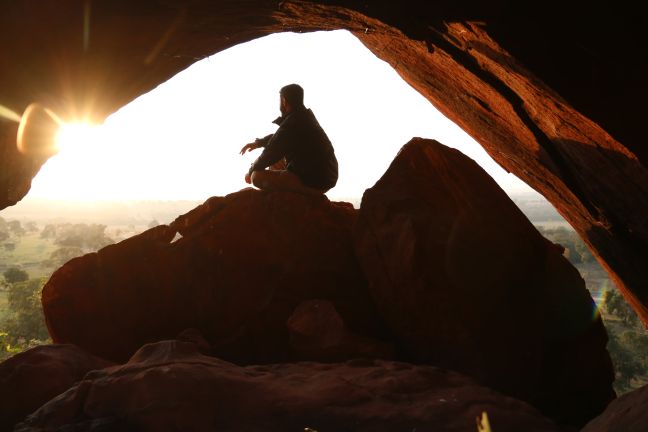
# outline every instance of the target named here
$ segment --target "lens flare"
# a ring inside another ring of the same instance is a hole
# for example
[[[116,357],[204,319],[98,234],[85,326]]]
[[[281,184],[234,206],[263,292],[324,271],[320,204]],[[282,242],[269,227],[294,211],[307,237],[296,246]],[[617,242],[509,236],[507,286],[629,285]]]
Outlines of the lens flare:
[[[20,122],[21,116],[16,113],[12,110],[2,105],[0,105],[0,117],[16,122]]]
[[[53,140],[56,133],[62,123],[61,119],[51,110],[38,103],[31,103],[25,110],[21,118],[16,139],[17,148],[22,153],[29,156],[38,157],[49,157],[56,153],[54,146]]]

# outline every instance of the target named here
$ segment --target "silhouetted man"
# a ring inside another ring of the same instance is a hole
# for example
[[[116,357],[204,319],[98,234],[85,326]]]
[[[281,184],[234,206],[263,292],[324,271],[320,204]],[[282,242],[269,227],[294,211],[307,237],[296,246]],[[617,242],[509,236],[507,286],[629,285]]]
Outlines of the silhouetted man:
[[[264,147],[264,151],[252,164],[245,178],[246,182],[264,190],[283,190],[309,194],[323,194],[336,184],[338,177],[338,164],[331,142],[310,109],[305,108],[303,101],[304,90],[298,84],[290,84],[280,89],[280,110],[282,115],[274,121],[280,128],[274,133],[244,146],[239,153],[243,154],[257,148]],[[266,169],[283,160],[286,162],[283,169]]]

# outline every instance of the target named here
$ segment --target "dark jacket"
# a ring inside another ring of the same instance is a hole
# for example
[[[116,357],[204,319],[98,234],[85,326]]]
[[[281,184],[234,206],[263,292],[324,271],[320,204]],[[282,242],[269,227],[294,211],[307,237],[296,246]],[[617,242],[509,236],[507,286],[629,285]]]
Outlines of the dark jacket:
[[[257,141],[265,148],[263,152],[252,165],[249,172],[265,169],[285,157],[287,170],[297,175],[306,186],[322,190],[327,190],[335,186],[338,178],[338,163],[331,142],[310,109],[303,107],[273,121],[280,126],[275,133]]]

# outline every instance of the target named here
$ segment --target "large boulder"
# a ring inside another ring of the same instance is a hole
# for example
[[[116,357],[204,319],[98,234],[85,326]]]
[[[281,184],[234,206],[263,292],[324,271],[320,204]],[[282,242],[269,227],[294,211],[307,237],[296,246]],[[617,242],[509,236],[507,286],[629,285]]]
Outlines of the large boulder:
[[[126,364],[93,373],[63,394],[46,404],[15,429],[20,432],[64,430],[85,431],[185,431],[294,431],[312,429],[319,431],[476,431],[475,419],[486,411],[495,432],[558,432],[558,428],[528,405],[480,386],[465,376],[428,366],[415,366],[403,363],[375,360],[356,360],[343,363],[300,363],[242,367],[202,354],[192,342],[163,341],[142,347]]]
[[[248,189],[223,197],[215,197],[168,225],[161,225],[134,237],[71,261],[55,272],[42,291],[43,310],[53,341],[73,343],[96,355],[119,362],[127,360],[142,344],[174,337],[185,328],[198,329],[212,345],[214,354],[227,360],[245,364],[275,362],[298,359],[290,348],[290,335],[286,323],[302,301],[313,299],[330,301],[350,331],[371,337],[382,333],[380,324],[367,291],[367,283],[354,254],[352,228],[358,214],[351,204],[330,202],[326,197],[308,197],[293,193],[269,192]]]
[[[103,369],[114,364],[89,354],[75,346],[67,345],[51,345],[39,346],[13,356],[0,364],[0,431],[11,430],[15,424],[40,407],[51,399],[67,390],[84,377],[89,371]]]
[[[358,256],[370,281],[370,290],[381,314],[399,341],[405,357],[466,373],[486,385],[532,403],[558,421],[580,425],[598,414],[614,398],[612,365],[606,347],[607,336],[594,304],[578,272],[561,254],[560,248],[546,241],[494,181],[473,161],[460,152],[430,140],[415,139],[404,146],[383,177],[364,193],[355,235]]]

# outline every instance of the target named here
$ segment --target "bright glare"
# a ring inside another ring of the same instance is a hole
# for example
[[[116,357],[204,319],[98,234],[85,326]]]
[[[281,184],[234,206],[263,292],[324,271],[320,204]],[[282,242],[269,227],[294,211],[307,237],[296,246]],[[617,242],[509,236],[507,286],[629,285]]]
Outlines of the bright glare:
[[[195,64],[149,93],[140,97],[108,118],[102,126],[70,125],[61,130],[58,140],[61,152],[48,160],[34,180],[29,196],[33,198],[73,200],[203,200],[215,195],[224,195],[245,187],[244,174],[253,160],[260,154],[259,150],[240,156],[238,152],[243,145],[277,130],[271,121],[279,115],[278,92],[282,86],[295,81],[305,88],[305,105],[311,108],[333,143],[340,165],[339,183],[327,195],[334,199],[357,199],[380,178],[401,147],[414,136],[433,138],[449,146],[458,148],[481,165],[508,191],[531,191],[526,185],[500,168],[479,145],[457,126],[438,112],[432,105],[405,82],[389,65],[376,57],[358,40],[346,31],[303,34],[285,33],[272,35],[234,47]]]
[[[59,153],[79,153],[85,151],[84,147],[90,147],[99,145],[102,138],[101,133],[101,126],[97,126],[84,123],[74,123],[70,124],[63,124],[58,131],[56,138],[56,148]]]

